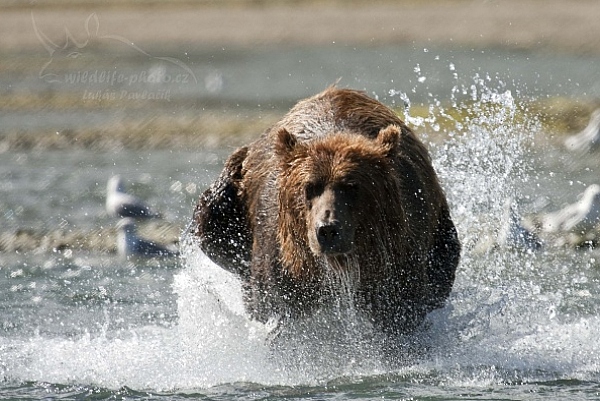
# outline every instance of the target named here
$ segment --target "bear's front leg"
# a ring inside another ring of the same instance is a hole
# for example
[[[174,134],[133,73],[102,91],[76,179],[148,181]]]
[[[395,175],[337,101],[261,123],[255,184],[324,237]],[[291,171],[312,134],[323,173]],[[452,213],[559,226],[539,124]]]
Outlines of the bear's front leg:
[[[247,216],[247,208],[240,190],[240,183],[243,177],[242,172],[242,165],[248,151],[248,147],[242,147],[229,157],[221,174],[218,178],[200,197],[194,212],[194,219],[195,225],[191,233],[198,238],[200,247],[210,259],[226,270],[244,277],[249,276],[249,265],[251,257],[252,235]]]

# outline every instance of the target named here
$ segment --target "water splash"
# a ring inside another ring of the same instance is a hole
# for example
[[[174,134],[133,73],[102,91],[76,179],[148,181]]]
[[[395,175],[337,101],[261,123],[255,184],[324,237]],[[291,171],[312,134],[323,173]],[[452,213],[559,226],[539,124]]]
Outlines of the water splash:
[[[227,383],[252,382],[267,386],[324,384],[341,377],[396,375],[402,380],[458,387],[485,387],[499,384],[561,379],[597,380],[600,369],[600,342],[595,334],[600,330],[593,281],[598,280],[596,263],[585,256],[549,251],[542,253],[520,253],[505,249],[493,249],[483,254],[474,253],[475,242],[483,235],[492,235],[499,226],[504,200],[508,196],[519,199],[524,183],[534,180],[528,175],[527,141],[540,129],[535,119],[521,119],[519,107],[512,94],[499,85],[497,89],[490,87],[489,79],[476,77],[470,85],[456,85],[450,108],[433,99],[429,114],[421,120],[407,120],[434,131],[445,129],[438,119],[452,120],[452,108],[468,111],[469,118],[447,130],[445,142],[430,144],[434,163],[448,196],[464,249],[455,287],[448,306],[430,314],[427,320],[428,330],[419,334],[427,353],[411,360],[404,367],[391,369],[381,359],[370,323],[352,307],[356,277],[334,274],[329,277],[340,301],[330,310],[320,310],[313,318],[295,322],[296,335],[284,334],[273,339],[274,325],[251,321],[245,312],[239,279],[216,266],[192,244],[185,248],[185,268],[175,274],[173,290],[177,296],[178,321],[170,327],[147,326],[123,332],[67,337],[38,335],[25,338],[0,338],[0,376],[6,380],[95,385],[108,388],[128,387],[143,390],[204,389]],[[405,110],[410,111],[410,100],[404,95]]]
[[[443,143],[431,144],[434,164],[443,184],[452,207],[453,215],[463,235],[462,239],[465,245],[469,246],[481,235],[483,227],[487,232],[498,232],[504,201],[508,198],[521,199],[521,183],[529,181],[530,160],[525,157],[527,143],[540,128],[539,122],[534,118],[521,118],[519,112],[519,106],[510,91],[501,91],[490,89],[487,85],[486,80],[476,77],[470,88],[470,101],[454,102],[452,108],[468,114],[465,122],[456,122],[455,128],[446,133],[449,139]],[[451,120],[451,110],[446,110],[440,105],[434,114]]]
[[[175,289],[179,296],[179,327],[191,348],[198,350],[208,364],[219,365],[231,358],[230,363],[240,370],[244,381],[268,383],[274,380],[279,384],[314,384],[323,383],[337,377],[349,375],[364,375],[381,370],[381,360],[372,342],[374,338],[370,322],[353,307],[354,302],[356,277],[337,271],[328,275],[333,296],[338,301],[330,308],[321,308],[313,316],[295,321],[283,331],[278,331],[277,322],[271,321],[264,324],[251,320],[245,312],[239,280],[212,263],[193,243],[189,244],[186,269],[176,276]],[[211,314],[197,312],[202,310],[213,310]],[[224,383],[240,380],[239,376],[237,380],[225,380]]]

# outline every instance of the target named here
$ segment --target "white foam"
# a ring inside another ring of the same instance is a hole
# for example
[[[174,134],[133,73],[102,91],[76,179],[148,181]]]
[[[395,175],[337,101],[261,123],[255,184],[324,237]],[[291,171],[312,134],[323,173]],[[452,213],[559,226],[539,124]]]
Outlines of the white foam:
[[[578,378],[583,380],[597,375],[600,364],[600,340],[596,334],[600,329],[600,320],[596,317],[567,318],[559,309],[566,295],[545,292],[539,275],[532,273],[541,263],[534,255],[497,253],[463,264],[449,306],[429,315],[430,329],[423,334],[422,344],[426,353],[412,359],[402,368],[387,369],[369,342],[369,326],[351,313],[341,314],[339,321],[332,321],[330,315],[317,315],[314,322],[299,322],[300,338],[284,337],[275,349],[268,345],[271,327],[249,320],[244,312],[239,282],[236,278],[211,263],[201,252],[187,253],[186,268],[175,275],[174,290],[178,295],[179,321],[171,328],[150,326],[123,333],[71,338],[49,338],[38,335],[31,338],[0,338],[0,373],[11,380],[90,385],[114,389],[125,386],[139,390],[165,391],[208,388],[227,383],[250,382],[268,386],[314,385],[323,384],[341,377],[371,376],[390,373],[423,381],[455,386],[479,387],[514,381],[550,378]],[[580,296],[583,301],[590,296],[583,291]]]
[[[57,383],[81,383],[116,389],[125,386],[136,389],[166,390],[207,388],[226,383],[251,382],[272,385],[316,384],[344,375],[367,374],[374,371],[373,364],[355,360],[357,356],[369,357],[366,353],[354,353],[348,342],[336,344],[346,345],[345,349],[336,348],[334,343],[324,344],[317,339],[301,338],[287,349],[303,360],[291,360],[285,346],[276,349],[269,345],[271,327],[249,319],[244,311],[239,280],[212,263],[199,251],[186,252],[186,268],[175,275],[174,290],[178,295],[179,322],[172,329],[150,326],[115,335],[87,336],[71,339],[36,336],[28,339],[0,339],[1,373],[10,379]],[[314,325],[308,325],[304,333],[324,332]],[[317,352],[313,345],[321,345]],[[317,356],[320,364],[314,364]]]

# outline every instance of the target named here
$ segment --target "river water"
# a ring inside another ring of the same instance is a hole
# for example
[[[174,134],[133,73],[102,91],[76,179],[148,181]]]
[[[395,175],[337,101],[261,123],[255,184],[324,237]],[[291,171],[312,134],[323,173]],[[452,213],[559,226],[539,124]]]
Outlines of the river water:
[[[589,184],[600,183],[598,155],[572,156],[556,145],[537,146],[532,142],[541,128],[535,118],[518,118],[515,97],[551,94],[593,95],[594,83],[550,78],[540,71],[527,72],[536,79],[510,83],[485,68],[458,70],[467,82],[427,90],[424,84],[436,81],[435,74],[451,76],[473,55],[449,62],[445,53],[419,49],[411,55],[425,53],[424,60],[407,57],[403,70],[410,69],[410,84],[389,80],[390,70],[372,79],[366,70],[345,82],[371,89],[389,104],[427,99],[459,103],[458,95],[466,97],[477,115],[464,126],[447,132],[444,140],[427,141],[465,248],[453,292],[446,307],[430,314],[424,330],[407,339],[406,357],[401,365],[389,366],[369,344],[369,325],[341,309],[335,321],[316,318],[301,335],[276,349],[268,345],[270,326],[249,320],[243,311],[239,281],[207,260],[191,243],[182,243],[182,259],[121,261],[114,253],[79,250],[0,253],[0,399],[371,399],[380,398],[427,400],[558,399],[567,400],[600,398],[600,252],[547,245],[537,252],[498,246],[481,249],[482,240],[495,238],[502,223],[504,199],[516,199],[523,214],[552,210],[574,200]],[[1,220],[4,231],[31,228],[90,230],[115,224],[103,211],[106,178],[121,173],[136,192],[162,212],[165,218],[184,229],[198,194],[217,176],[230,149],[213,149],[101,152],[56,150],[11,152],[0,155]],[[289,91],[268,87],[268,97],[250,81],[246,90],[236,64],[220,68],[221,77],[237,77],[240,91],[226,102],[284,103],[332,80],[341,64],[317,78],[308,76]],[[402,58],[388,48],[392,73]],[[301,60],[329,66],[319,57],[302,55]],[[545,56],[524,55],[521,62],[509,61],[526,71],[525,59]],[[420,126],[422,120],[409,118],[409,124]],[[264,55],[259,52],[252,58],[256,64]],[[567,75],[567,66],[555,70]],[[299,71],[290,65],[290,75]]]

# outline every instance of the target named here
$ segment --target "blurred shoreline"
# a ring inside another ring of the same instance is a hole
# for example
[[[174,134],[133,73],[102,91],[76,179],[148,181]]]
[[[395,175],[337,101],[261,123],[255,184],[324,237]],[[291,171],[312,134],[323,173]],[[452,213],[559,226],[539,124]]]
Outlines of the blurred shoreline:
[[[477,72],[497,71],[496,81],[514,80],[504,89],[491,82],[489,88],[512,90],[524,116],[538,117],[548,138],[573,133],[585,127],[590,113],[600,105],[600,24],[595,23],[600,12],[596,0],[506,0],[502,1],[442,0],[359,1],[309,0],[282,1],[260,0],[189,1],[41,0],[34,2],[11,0],[0,4],[0,141],[0,152],[78,148],[112,151],[123,149],[176,149],[235,146],[256,137],[284,114],[295,101],[315,93],[342,77],[340,85],[364,89],[395,109],[405,118],[405,101],[410,96],[410,116],[434,117],[453,108],[449,99],[453,84],[468,88]],[[450,130],[468,113],[463,109],[454,114],[455,121],[445,121]],[[128,80],[119,87],[105,80],[118,74]],[[434,139],[442,135],[425,126],[415,129]],[[386,93],[404,91],[402,99]],[[428,106],[440,100],[432,114]],[[163,79],[158,86],[151,78]],[[460,81],[450,77],[462,73]],[[187,82],[175,82],[182,75]]]
[[[447,45],[462,45],[483,48],[495,47],[565,52],[579,54],[600,54],[600,24],[596,24],[599,13],[597,0],[529,0],[479,1],[465,0],[419,1],[411,0],[389,1],[355,1],[345,2],[329,0],[309,1],[201,1],[195,2],[174,0],[145,2],[133,0],[124,1],[70,0],[38,0],[32,6],[30,2],[13,0],[0,4],[0,50],[20,50],[38,47],[40,42],[31,28],[32,15],[52,40],[63,34],[65,26],[75,36],[84,29],[81,22],[92,12],[98,14],[102,21],[101,30],[119,35],[144,46],[169,46],[186,44],[224,46],[252,46],[262,44],[281,44],[314,45],[335,43],[360,45],[416,43]]]

